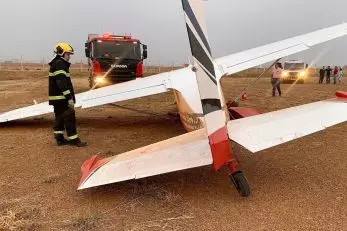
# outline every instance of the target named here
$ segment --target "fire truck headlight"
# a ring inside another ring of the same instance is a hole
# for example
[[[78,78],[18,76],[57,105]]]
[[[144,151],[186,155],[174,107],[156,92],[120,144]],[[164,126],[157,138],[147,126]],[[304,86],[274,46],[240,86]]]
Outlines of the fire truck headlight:
[[[303,72],[300,72],[300,77],[305,77],[305,74],[307,73]]]
[[[102,77],[96,77],[95,80],[96,83],[103,83],[104,82],[104,78]]]
[[[290,74],[286,71],[285,71],[282,73],[282,77],[286,77]]]

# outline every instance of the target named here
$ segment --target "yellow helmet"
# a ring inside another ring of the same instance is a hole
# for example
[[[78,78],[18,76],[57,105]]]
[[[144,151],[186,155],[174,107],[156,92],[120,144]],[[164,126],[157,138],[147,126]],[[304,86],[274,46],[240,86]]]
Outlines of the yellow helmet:
[[[74,50],[71,45],[70,45],[67,43],[59,43],[55,46],[54,51],[54,53],[58,55],[62,55],[61,56],[65,54],[66,53],[74,54]]]

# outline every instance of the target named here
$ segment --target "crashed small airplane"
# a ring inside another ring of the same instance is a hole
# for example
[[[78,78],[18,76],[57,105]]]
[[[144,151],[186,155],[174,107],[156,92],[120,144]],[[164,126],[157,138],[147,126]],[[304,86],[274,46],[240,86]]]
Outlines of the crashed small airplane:
[[[203,9],[203,0],[181,0],[183,8],[193,61],[191,65],[182,69],[93,90],[76,95],[77,100],[76,107],[87,108],[167,92],[172,90],[175,96],[181,121],[188,133],[147,146],[111,157],[102,159],[95,155],[81,165],[82,175],[78,189],[83,189],[128,180],[142,178],[165,173],[208,165],[213,165],[216,171],[224,167],[229,169],[231,179],[241,196],[250,196],[250,189],[248,183],[231,148],[231,141],[238,143],[253,153],[311,134],[347,120],[347,92],[337,92],[335,98],[273,112],[261,114],[252,109],[244,108],[228,108],[221,88],[220,81],[223,76],[235,73],[306,50],[315,45],[347,35],[347,24],[342,24],[310,33],[234,54],[213,60],[207,35]],[[0,123],[44,114],[53,112],[52,107],[46,102],[4,113],[0,115]],[[238,115],[238,119],[234,120],[229,119],[232,113]]]

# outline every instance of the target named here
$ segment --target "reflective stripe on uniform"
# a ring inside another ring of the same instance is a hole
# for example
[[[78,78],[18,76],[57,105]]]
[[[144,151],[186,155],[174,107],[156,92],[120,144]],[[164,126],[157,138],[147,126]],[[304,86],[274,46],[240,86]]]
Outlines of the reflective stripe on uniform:
[[[78,138],[78,134],[71,136],[68,137],[69,140],[73,140]]]
[[[64,134],[64,131],[54,131],[54,134]]]
[[[63,94],[64,95],[66,95],[71,94],[70,90],[66,90],[68,91],[64,91]]]
[[[58,70],[60,71],[56,71],[52,73],[51,71],[49,74],[50,77],[56,76],[60,74],[62,74],[66,76],[66,77],[70,77],[70,73],[67,73],[67,72],[63,70]]]
[[[58,100],[65,99],[67,98],[63,95],[59,96],[49,96],[49,100]]]

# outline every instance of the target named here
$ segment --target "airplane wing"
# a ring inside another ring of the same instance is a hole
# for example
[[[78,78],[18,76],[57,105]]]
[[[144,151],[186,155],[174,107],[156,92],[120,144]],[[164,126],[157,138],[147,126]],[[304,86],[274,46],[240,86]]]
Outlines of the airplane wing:
[[[343,23],[335,26],[319,30],[314,32],[273,43],[263,46],[244,51],[227,56],[219,58],[215,60],[216,68],[220,70],[224,74],[228,75],[242,71],[274,60],[294,54],[303,51],[308,50],[310,47],[347,35],[347,23]]]
[[[229,138],[254,153],[295,139],[323,130],[328,127],[347,121],[347,93],[337,92],[338,98],[308,104],[267,113],[231,121],[228,122],[228,130]]]
[[[53,112],[53,107],[52,107],[47,103],[49,102],[43,102],[45,103],[36,104],[22,108],[0,114],[0,123],[2,123],[14,120],[21,119],[29,117],[37,116]]]
[[[89,107],[101,105],[114,102],[136,98],[165,92],[169,90],[169,77],[173,74],[170,72],[166,72],[168,73],[163,73],[149,77],[109,86],[98,89],[92,90],[82,93],[76,95],[76,107],[88,108]],[[0,123],[6,122],[14,120],[32,117],[42,115],[53,112],[53,107],[48,104],[48,101],[43,103],[37,104],[25,107],[1,114],[0,115]],[[179,76],[182,71],[175,74]]]
[[[194,92],[195,88],[194,84],[195,78],[194,80],[195,73],[189,67],[177,70],[163,73],[144,78],[134,80],[109,86],[84,92],[76,95],[76,101],[75,108],[87,108],[132,99],[166,92],[172,89],[175,89],[181,91],[188,90],[187,95],[190,90]],[[53,112],[53,107],[48,104],[48,102],[43,102],[45,103],[36,104],[0,114],[0,123],[42,115]],[[188,89],[181,86],[193,85]],[[195,111],[199,112],[197,108],[194,108]]]
[[[100,159],[96,156],[91,157],[89,160],[85,161],[81,168],[82,172],[82,177],[78,189],[82,189],[133,179],[137,179],[160,174],[212,164],[212,157],[206,132],[206,129],[201,129],[166,140],[108,158]]]
[[[162,93],[169,91],[170,85],[170,80],[171,72],[167,72],[148,77],[134,80],[101,88],[93,90],[87,92],[81,97],[77,106],[81,106],[83,108],[87,108],[121,101],[152,95]]]

